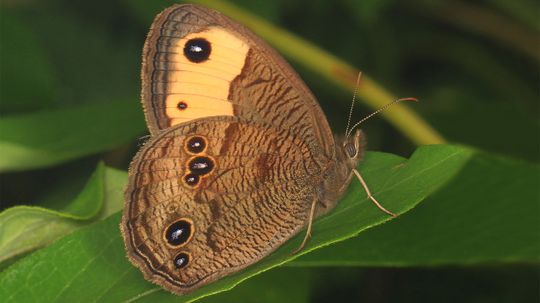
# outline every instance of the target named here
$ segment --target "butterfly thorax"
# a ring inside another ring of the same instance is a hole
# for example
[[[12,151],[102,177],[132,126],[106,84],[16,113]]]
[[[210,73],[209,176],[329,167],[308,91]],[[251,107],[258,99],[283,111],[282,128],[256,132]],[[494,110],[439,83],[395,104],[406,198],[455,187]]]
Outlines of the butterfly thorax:
[[[362,158],[364,153],[364,147],[366,143],[366,138],[361,130],[357,130],[354,135],[343,138],[339,137],[335,139],[336,143],[336,148],[335,159],[331,164],[325,177],[321,201],[322,206],[317,211],[317,215],[321,215],[326,213],[335,207],[341,197],[345,192],[351,182],[353,174],[353,169],[355,169]]]

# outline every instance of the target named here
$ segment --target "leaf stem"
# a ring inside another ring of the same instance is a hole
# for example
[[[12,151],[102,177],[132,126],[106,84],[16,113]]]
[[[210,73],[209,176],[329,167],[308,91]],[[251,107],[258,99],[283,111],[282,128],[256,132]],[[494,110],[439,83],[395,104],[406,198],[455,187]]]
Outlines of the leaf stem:
[[[336,57],[328,53],[309,42],[263,20],[256,16],[249,13],[244,10],[225,1],[209,0],[196,0],[195,2],[215,9],[240,22],[252,30],[278,49],[287,57],[301,64],[332,82],[352,92],[355,88],[356,80],[359,70]],[[389,111],[384,112],[383,116],[413,142],[418,145],[444,143],[445,139],[425,121],[413,111],[404,105],[398,104]],[[397,98],[388,92],[373,80],[363,74],[358,95],[366,104],[374,109],[378,109]]]

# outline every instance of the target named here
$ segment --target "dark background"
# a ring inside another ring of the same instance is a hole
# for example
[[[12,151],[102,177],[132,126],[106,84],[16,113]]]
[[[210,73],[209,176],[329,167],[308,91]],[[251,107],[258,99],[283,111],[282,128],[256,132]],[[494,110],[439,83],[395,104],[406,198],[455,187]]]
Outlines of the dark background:
[[[244,1],[233,2],[311,42],[360,69],[392,93],[401,97],[415,96],[422,101],[412,107],[450,142],[469,145],[486,151],[532,162],[539,161],[539,46],[539,2],[529,0],[513,1],[494,0],[476,1],[370,0]],[[0,7],[0,115],[4,116],[113,100],[132,100],[138,102],[141,49],[153,15],[172,2],[133,0],[107,1],[75,1],[71,0],[25,1],[5,0]],[[539,280],[538,266],[485,264],[481,266],[417,269],[365,268],[330,268],[310,270],[312,287],[311,300],[317,302],[362,300],[369,302],[539,302]],[[46,204],[59,196],[76,195],[99,159],[104,159],[108,165],[125,169],[137,147],[137,141],[102,154],[88,157],[50,168],[0,175],[0,209],[17,204]],[[351,94],[330,83],[319,76],[291,62],[318,98],[336,134],[344,131]],[[409,156],[416,147],[380,116],[370,120],[364,127],[369,139],[368,149]],[[372,111],[361,104],[355,114],[357,119]]]

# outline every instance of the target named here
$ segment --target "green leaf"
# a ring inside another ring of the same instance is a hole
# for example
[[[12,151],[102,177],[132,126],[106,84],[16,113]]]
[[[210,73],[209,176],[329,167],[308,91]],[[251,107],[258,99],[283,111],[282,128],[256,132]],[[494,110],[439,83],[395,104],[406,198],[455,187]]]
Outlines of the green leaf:
[[[29,4],[9,5],[3,7],[7,13],[17,15],[35,38],[38,47],[34,51],[42,51],[46,56],[47,61],[54,73],[47,81],[54,80],[52,89],[54,93],[53,106],[60,108],[76,106],[83,104],[92,104],[99,100],[115,100],[138,99],[140,78],[140,64],[142,45],[144,37],[144,30],[138,28],[135,23],[124,13],[125,9],[116,2],[105,11],[94,2],[74,7],[67,5],[61,0]],[[26,67],[25,61],[32,58],[24,57],[19,60],[13,60],[20,57],[8,57],[18,66]],[[26,77],[33,77],[33,71],[26,68]],[[20,79],[19,87],[25,84],[25,78]],[[34,87],[26,85],[26,91]],[[10,26],[7,31],[14,30]],[[26,38],[15,36],[22,40]]]
[[[107,150],[129,142],[144,132],[145,128],[142,112],[137,101],[133,100],[129,102],[116,102],[102,103],[72,108],[39,112],[22,115],[3,117],[0,121],[0,150],[2,154],[0,161],[0,172],[33,169],[53,165],[87,155]]]
[[[271,303],[278,302],[293,302],[298,303],[305,302],[309,302],[310,280],[308,269],[280,267],[268,271],[263,275],[256,276],[241,284],[230,291],[207,297],[197,302],[206,303],[241,302]]]
[[[300,234],[290,241],[286,243],[270,256],[243,271],[200,289],[190,294],[178,298],[145,281],[140,273],[127,261],[119,230],[120,214],[81,229],[45,248],[19,261],[0,274],[0,296],[14,302],[40,299],[44,301],[124,301],[137,300],[150,302],[163,301],[187,302],[229,289],[246,279],[287,262],[314,249],[355,236],[363,230],[390,220],[390,217],[378,210],[366,197],[365,193],[357,181],[353,183],[346,196],[330,214],[316,221],[313,226],[313,237],[305,248],[297,255],[291,254],[298,246],[304,235]],[[379,153],[369,153],[360,168],[372,191],[385,206],[398,213],[402,213],[410,209],[455,175],[473,152],[466,149],[452,146],[434,145],[419,148],[408,161],[395,155]]]
[[[0,263],[24,253],[47,245],[59,238],[87,224],[93,219],[98,219],[106,217],[122,208],[123,189],[127,177],[126,173],[106,167],[100,164],[78,196],[62,210],[58,211],[40,207],[26,206],[15,206],[0,213],[0,251]]]
[[[492,262],[531,262],[538,263],[540,259],[540,223],[537,218],[540,211],[538,190],[540,170],[538,165],[493,156],[483,153],[476,153],[458,175],[451,182],[412,211],[396,219],[390,224],[385,224],[369,230],[357,237],[320,250],[295,260],[291,265],[328,266],[403,266],[455,264],[468,264]]]

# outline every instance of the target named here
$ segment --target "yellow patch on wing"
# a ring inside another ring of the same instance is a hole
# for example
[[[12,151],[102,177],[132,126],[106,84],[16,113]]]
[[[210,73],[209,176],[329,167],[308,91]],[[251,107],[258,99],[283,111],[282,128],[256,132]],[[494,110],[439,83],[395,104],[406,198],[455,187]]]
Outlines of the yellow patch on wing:
[[[174,54],[168,55],[167,94],[165,102],[166,114],[170,119],[170,126],[203,117],[223,115],[233,115],[233,105],[228,98],[230,84],[242,71],[249,48],[242,40],[223,29],[218,27],[213,27],[203,32],[189,34],[175,43]],[[191,62],[184,55],[184,48],[187,41],[196,38],[205,38],[211,45],[211,52],[208,60],[198,63]]]

